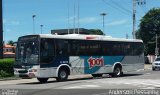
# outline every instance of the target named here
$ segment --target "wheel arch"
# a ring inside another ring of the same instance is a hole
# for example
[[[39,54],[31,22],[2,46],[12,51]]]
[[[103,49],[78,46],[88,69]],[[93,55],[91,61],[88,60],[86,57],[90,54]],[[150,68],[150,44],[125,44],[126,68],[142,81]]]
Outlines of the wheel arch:
[[[122,62],[121,64],[121,62],[118,62],[114,63],[114,64],[112,68],[112,72],[113,72],[115,67],[118,66],[120,67],[122,72],[123,72]]]
[[[62,64],[59,66],[58,67],[56,71],[56,77],[58,77],[58,73],[60,69],[66,69],[67,70],[69,75],[70,75],[71,71],[71,67],[67,64]]]

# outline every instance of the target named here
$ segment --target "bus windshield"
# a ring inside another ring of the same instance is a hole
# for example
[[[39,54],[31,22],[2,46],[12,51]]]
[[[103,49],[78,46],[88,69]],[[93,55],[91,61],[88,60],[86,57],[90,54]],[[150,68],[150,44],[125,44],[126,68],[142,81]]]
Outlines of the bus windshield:
[[[26,36],[28,37],[23,37],[19,38],[17,45],[16,62],[18,64],[38,64],[38,57],[39,53],[38,42],[37,37],[34,37],[30,36],[32,37],[28,36],[30,37]]]

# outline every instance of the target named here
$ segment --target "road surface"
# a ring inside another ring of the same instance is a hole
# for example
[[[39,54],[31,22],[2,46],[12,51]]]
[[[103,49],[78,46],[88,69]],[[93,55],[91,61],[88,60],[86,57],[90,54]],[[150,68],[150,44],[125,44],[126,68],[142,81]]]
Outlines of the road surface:
[[[111,89],[115,90],[118,89],[129,89],[133,90],[138,89],[159,89],[160,87],[160,71],[152,71],[151,68],[150,69],[135,71],[137,72],[127,73],[122,77],[114,78],[113,78],[107,75],[105,75],[101,78],[94,78],[90,75],[71,76],[68,81],[62,82],[56,82],[56,80],[54,79],[50,79],[47,83],[43,84],[40,84],[35,78],[33,79],[24,79],[16,80],[0,81],[0,89],[2,89],[1,93],[6,92],[8,91],[6,90],[11,90],[10,92],[18,91],[18,95],[46,95],[44,94],[51,95],[111,95],[109,94],[105,94],[110,92],[111,92]],[[159,91],[154,93],[158,93],[159,95]]]

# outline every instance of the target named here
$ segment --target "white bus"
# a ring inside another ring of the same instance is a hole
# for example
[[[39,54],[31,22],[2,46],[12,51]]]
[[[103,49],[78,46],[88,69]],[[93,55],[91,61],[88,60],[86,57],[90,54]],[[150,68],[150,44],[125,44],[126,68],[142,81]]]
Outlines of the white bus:
[[[144,67],[144,59],[143,44],[142,40],[132,39],[124,39],[114,38],[106,36],[100,35],[88,35],[76,34],[60,35],[45,34],[41,34],[37,35],[28,35],[20,37],[19,38],[17,43],[16,56],[16,60],[14,68],[14,74],[19,77],[24,78],[31,78],[35,77],[42,83],[43,83],[47,82],[49,78],[56,78],[58,82],[59,81],[66,81],[69,75],[86,74],[90,74],[94,77],[101,77],[103,73],[104,74],[109,74],[113,76],[113,77],[117,77],[121,76],[124,72],[134,71],[136,70],[143,69]]]

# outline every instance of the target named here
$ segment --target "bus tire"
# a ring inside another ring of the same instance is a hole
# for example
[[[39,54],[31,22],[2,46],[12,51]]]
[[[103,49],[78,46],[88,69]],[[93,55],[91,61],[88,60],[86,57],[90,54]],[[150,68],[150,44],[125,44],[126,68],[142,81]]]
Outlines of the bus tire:
[[[122,68],[119,66],[115,66],[112,74],[110,75],[113,77],[119,77],[123,75]]]
[[[103,74],[92,74],[93,77],[102,77]]]
[[[58,77],[56,79],[58,82],[62,81],[66,81],[68,78],[69,73],[68,72],[66,69],[60,69],[58,73]]]
[[[37,80],[41,83],[46,83],[47,82],[49,78],[37,78]]]

